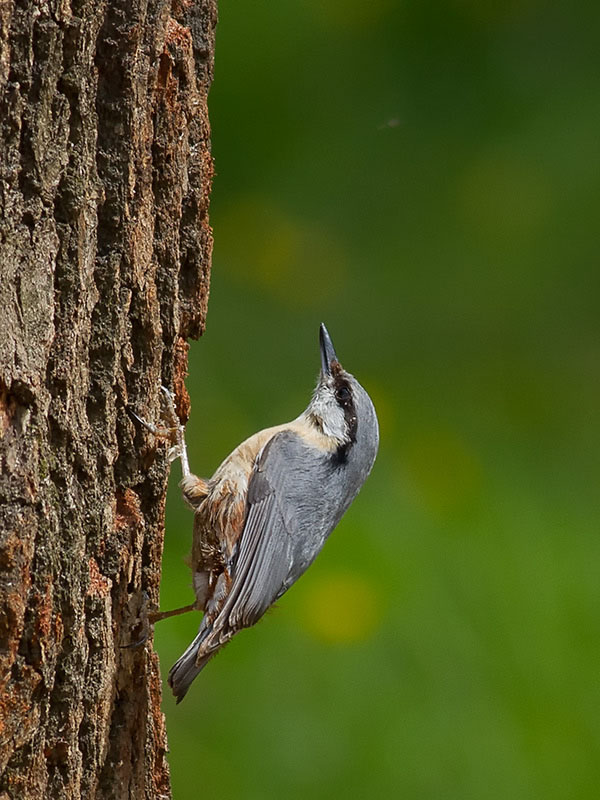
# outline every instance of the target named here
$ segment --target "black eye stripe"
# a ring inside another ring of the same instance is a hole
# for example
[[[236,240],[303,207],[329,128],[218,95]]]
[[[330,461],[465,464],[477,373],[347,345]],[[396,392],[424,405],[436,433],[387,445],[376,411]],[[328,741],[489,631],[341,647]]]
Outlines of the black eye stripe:
[[[340,463],[346,460],[354,442],[356,441],[358,422],[354,405],[354,397],[350,383],[342,371],[336,376],[334,393],[336,401],[343,410],[346,426],[346,434],[349,440],[339,448],[337,452],[336,459]]]
[[[337,389],[336,394],[336,398],[339,403],[344,406],[350,403],[352,398],[351,393],[348,387],[343,385]]]

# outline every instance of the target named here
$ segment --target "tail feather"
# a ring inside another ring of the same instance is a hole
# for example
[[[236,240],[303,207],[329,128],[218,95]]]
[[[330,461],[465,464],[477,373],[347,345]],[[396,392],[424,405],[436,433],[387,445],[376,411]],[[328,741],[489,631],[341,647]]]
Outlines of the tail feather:
[[[201,646],[207,638],[212,628],[202,629],[186,650],[169,671],[168,682],[176,698],[178,704],[183,699],[193,681],[215,653],[218,648],[214,647],[209,649],[207,653],[198,657]]]

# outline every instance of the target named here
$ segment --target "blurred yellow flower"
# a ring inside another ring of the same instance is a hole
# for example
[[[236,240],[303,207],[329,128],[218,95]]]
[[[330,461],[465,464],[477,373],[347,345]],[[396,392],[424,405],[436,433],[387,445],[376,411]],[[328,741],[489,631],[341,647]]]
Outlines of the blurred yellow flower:
[[[348,572],[328,574],[313,581],[305,595],[304,602],[300,609],[301,623],[316,639],[332,644],[348,644],[368,639],[379,625],[382,615],[382,604],[373,583],[357,573]]]

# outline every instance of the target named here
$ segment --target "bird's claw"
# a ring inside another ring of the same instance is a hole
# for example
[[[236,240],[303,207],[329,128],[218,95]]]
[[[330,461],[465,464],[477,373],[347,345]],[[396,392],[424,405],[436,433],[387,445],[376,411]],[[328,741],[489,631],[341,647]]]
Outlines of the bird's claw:
[[[155,425],[137,414],[130,406],[127,406],[127,410],[130,415],[151,433],[158,438],[169,440],[173,445],[169,453],[175,448],[180,448],[180,432],[183,428],[175,409],[173,393],[164,386],[161,386],[162,400],[168,417],[167,421],[169,425],[163,426]],[[180,454],[177,452],[168,459],[171,461],[176,459]]]
[[[141,417],[128,406],[127,405],[127,410],[130,415],[131,416],[144,427],[155,436],[159,438],[172,438],[173,432],[171,428],[160,427],[152,423]]]
[[[163,427],[155,425],[144,419],[127,406],[128,413],[143,426],[158,438],[165,439],[171,446],[168,451],[167,456],[169,463],[180,458],[184,477],[190,474],[185,437],[185,427],[182,423],[176,411],[173,393],[163,385],[161,389],[163,412],[167,425]]]
[[[168,388],[163,385],[161,388],[162,398],[163,404],[168,415],[168,420],[170,424],[170,428],[175,434],[183,426],[176,411],[175,404],[175,399],[173,393]]]
[[[166,399],[171,405],[174,405],[174,395],[165,385],[161,385],[161,391],[163,395]]]
[[[161,389],[164,404],[169,417],[169,421],[172,427],[170,429],[173,433],[173,445],[169,450],[167,456],[169,463],[179,458],[181,462],[183,475],[185,476],[189,474],[189,465],[185,440],[185,426],[181,421],[176,411],[173,393],[163,385]]]
[[[167,459],[169,463],[171,463],[181,457],[181,449],[180,445],[172,445],[167,452]]]

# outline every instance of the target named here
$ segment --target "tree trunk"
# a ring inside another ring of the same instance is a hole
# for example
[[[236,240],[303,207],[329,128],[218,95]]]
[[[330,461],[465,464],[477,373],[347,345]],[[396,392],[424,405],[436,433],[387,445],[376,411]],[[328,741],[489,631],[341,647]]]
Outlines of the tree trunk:
[[[187,418],[188,402],[183,382],[187,364],[187,337],[197,337],[204,329],[212,242],[207,213],[212,171],[206,98],[212,76],[216,0],[45,0],[0,0],[0,800],[170,797],[158,662],[150,644],[123,649],[141,635],[138,618],[146,594],[151,605],[158,602],[167,473],[166,449],[128,416],[126,406],[154,421],[159,418],[161,383],[175,388],[180,416]]]

